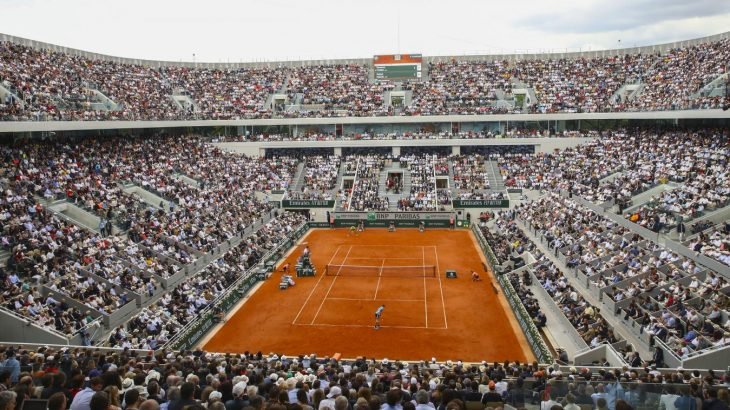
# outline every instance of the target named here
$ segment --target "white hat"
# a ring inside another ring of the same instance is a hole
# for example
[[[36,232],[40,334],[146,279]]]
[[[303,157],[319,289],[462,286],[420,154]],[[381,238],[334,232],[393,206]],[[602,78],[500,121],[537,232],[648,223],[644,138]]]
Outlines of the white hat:
[[[232,393],[234,396],[238,397],[242,396],[245,392],[246,390],[247,384],[243,382],[239,382],[233,386]]]
[[[159,382],[161,377],[160,373],[154,370],[153,370],[149,372],[146,378],[146,384],[148,384],[151,380],[155,380]]]
[[[273,373],[269,375],[269,379],[273,382],[277,381],[279,377],[276,373]]]
[[[330,388],[330,391],[328,395],[327,394],[327,398],[332,398],[336,396],[338,396],[342,394],[340,387],[336,386],[334,386]]]
[[[222,393],[218,391],[214,391],[210,393],[208,397],[209,401],[212,400],[218,400],[222,399]]]
[[[125,390],[129,389],[130,388],[134,385],[134,383],[133,379],[129,378],[125,378],[122,382],[122,389]]]

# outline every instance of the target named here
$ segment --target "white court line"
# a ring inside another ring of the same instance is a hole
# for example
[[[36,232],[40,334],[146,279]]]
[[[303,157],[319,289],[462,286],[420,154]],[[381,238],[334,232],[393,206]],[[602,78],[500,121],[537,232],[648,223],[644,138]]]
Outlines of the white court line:
[[[372,329],[374,327],[371,325],[343,324],[329,324],[325,323],[309,324],[293,324],[296,326],[309,326],[316,327],[320,326],[327,327],[339,327],[362,328],[368,328]],[[392,326],[382,325],[381,328],[406,329],[418,329],[441,330],[446,330],[446,328],[434,328],[432,327],[428,328],[424,326]]]
[[[315,285],[310,292],[310,293],[296,316],[292,322],[292,324],[294,324],[301,314],[303,310],[312,296],[314,292],[318,287],[319,284],[324,277],[324,272],[322,272],[319,279],[316,283]],[[328,263],[328,265],[331,264],[335,257],[339,252],[342,245],[338,246],[338,247]]]
[[[383,268],[385,263],[385,259],[383,259],[380,269],[376,286],[375,294],[374,295],[373,300],[376,300],[377,298],[377,294],[379,289],[379,285],[382,277]]]
[[[442,306],[444,317],[444,324],[446,329],[448,329],[447,319],[446,314],[444,297],[442,283],[440,273],[441,272],[439,266],[437,247],[433,246],[434,251],[436,258],[436,263],[437,275],[439,283],[440,290],[441,296]]]
[[[424,306],[425,318],[426,328],[428,328],[428,317],[427,296],[427,287],[425,271],[425,247],[422,247],[422,255],[423,275],[424,297]]]
[[[386,258],[366,257],[349,257],[349,259],[375,259],[394,260],[417,260],[422,259],[417,257],[411,258],[400,257],[396,258]]]
[[[317,311],[313,319],[312,320],[311,324],[315,324],[314,323],[324,304],[331,290],[339,275],[339,273],[342,268],[342,266],[341,265],[331,284]],[[352,249],[351,245],[343,261],[344,262],[346,261],[348,256]]]
[[[370,247],[383,247],[398,248],[398,249],[407,247],[420,248],[424,246],[422,245],[403,245],[397,244],[399,245],[352,245],[357,248]]]
[[[378,301],[385,302],[421,302],[424,300],[418,299],[384,299],[380,298],[382,299],[378,299]],[[356,301],[372,301],[372,299],[356,298],[331,297],[329,297],[328,300],[333,300]]]

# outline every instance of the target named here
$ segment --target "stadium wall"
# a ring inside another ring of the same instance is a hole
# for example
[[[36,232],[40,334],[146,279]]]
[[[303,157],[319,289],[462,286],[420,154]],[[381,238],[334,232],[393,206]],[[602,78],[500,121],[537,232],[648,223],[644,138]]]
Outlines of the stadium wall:
[[[0,122],[0,133],[119,130],[136,130],[170,128],[242,127],[293,126],[313,126],[367,124],[416,124],[439,123],[503,123],[538,122],[622,120],[647,120],[651,121],[664,120],[669,121],[730,119],[730,112],[719,109],[702,110],[629,112],[595,113],[518,114],[470,115],[416,116],[370,117],[300,118],[293,119],[217,120],[162,121],[37,121]]]
[[[502,138],[498,139],[444,139],[410,140],[370,140],[320,141],[316,142],[310,141],[242,142],[223,142],[213,144],[228,150],[252,156],[264,156],[266,149],[285,148],[311,148],[315,146],[319,148],[370,147],[386,147],[384,148],[411,146],[415,144],[422,147],[450,146],[448,147],[476,146],[535,145],[536,152],[551,152],[558,148],[563,149],[577,146],[578,144],[590,141],[593,138]]]
[[[69,344],[68,338],[58,333],[42,328],[28,320],[16,316],[4,310],[0,310],[0,321],[3,325],[3,340],[7,342],[25,342],[31,340],[41,345],[48,344],[59,344],[64,345]]]

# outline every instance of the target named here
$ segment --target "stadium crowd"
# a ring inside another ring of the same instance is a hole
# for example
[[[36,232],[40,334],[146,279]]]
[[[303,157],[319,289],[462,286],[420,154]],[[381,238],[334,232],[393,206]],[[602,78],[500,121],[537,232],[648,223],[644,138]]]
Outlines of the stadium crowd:
[[[550,193],[539,200],[520,206],[517,211],[520,218],[546,241],[548,248],[562,257],[568,267],[575,270],[615,302],[615,309],[625,311],[625,320],[633,320],[651,335],[665,343],[683,359],[696,352],[716,346],[723,346],[730,342],[730,322],[727,311],[730,302],[724,290],[728,288],[728,281],[717,273],[702,269],[689,259],[681,257],[657,244],[644,241],[637,235],[627,234],[625,230],[573,201]]]
[[[160,284],[206,253],[215,252],[219,245],[270,214],[271,206],[256,199],[254,191],[283,188],[289,185],[297,160],[285,158],[255,160],[238,154],[224,152],[195,137],[181,138],[160,136],[155,138],[119,137],[26,142],[2,147],[2,155],[6,160],[0,180],[3,188],[0,204],[2,223],[0,242],[9,256],[2,270],[2,306],[9,312],[32,320],[36,324],[73,336],[95,319],[109,314],[140,297],[158,296],[162,291]],[[100,221],[98,226],[79,225],[58,209],[73,205],[81,207]],[[160,203],[146,202],[129,190],[130,182],[164,198]]]
[[[306,221],[306,217],[299,213],[285,212],[265,224],[254,233],[248,236],[237,246],[212,263],[197,275],[189,278],[164,295],[156,304],[145,308],[125,325],[116,329],[111,335],[109,341],[111,346],[146,350],[155,349],[162,345],[194,319],[241,276],[265,256],[267,252],[273,249]]]
[[[274,353],[214,354],[198,350],[177,352],[161,349],[153,353],[126,349],[111,351],[41,347],[8,346],[0,348],[4,358],[2,362],[0,402],[6,409],[21,408],[27,399],[48,400],[47,405],[52,410],[158,409],[263,410],[307,409],[358,410],[401,409],[464,410],[473,404],[488,409],[498,409],[508,405],[518,408],[538,408],[551,410],[593,408],[600,410],[653,409],[725,409],[729,401],[727,377],[711,371],[659,370],[655,367],[613,369],[540,366],[535,363],[503,362],[470,364],[461,362],[428,360],[412,362],[358,358],[351,361],[342,361],[314,355],[285,356]]]
[[[422,81],[404,82],[399,89],[412,93],[411,103],[397,109],[384,101],[385,93],[398,87],[393,81],[370,80],[367,65],[315,65],[290,68],[279,66],[232,68],[213,68],[178,66],[153,67],[93,59],[63,52],[37,49],[6,41],[0,43],[0,83],[4,89],[0,107],[0,118],[7,121],[70,120],[138,120],[239,119],[307,117],[472,114],[523,112],[572,112],[641,111],[720,108],[724,96],[710,96],[708,85],[725,73],[730,41],[723,39],[670,50],[663,54],[630,54],[588,58],[530,58],[517,61],[453,61],[428,63],[428,77]],[[513,93],[514,89],[534,89],[537,100],[526,104]],[[618,92],[624,84],[636,84],[641,92],[624,94]],[[271,95],[286,94],[288,102],[280,106],[271,102]]]
[[[379,181],[380,175],[385,163],[385,157],[377,155],[365,155],[363,156],[348,157],[345,163],[345,172],[351,173],[355,175],[354,182],[349,194],[343,193],[343,200],[341,204],[344,209],[356,211],[366,211],[387,210],[389,205],[388,198],[379,196]]]

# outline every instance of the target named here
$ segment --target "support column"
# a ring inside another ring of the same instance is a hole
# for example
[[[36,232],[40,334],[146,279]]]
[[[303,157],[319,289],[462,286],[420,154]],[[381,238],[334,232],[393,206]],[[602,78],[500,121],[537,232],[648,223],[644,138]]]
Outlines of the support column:
[[[461,153],[461,146],[457,145],[455,145],[450,148],[452,148],[451,151],[452,155],[460,155]]]
[[[401,151],[401,147],[399,146],[393,146],[392,149],[392,154],[395,158],[396,157],[400,156]]]
[[[334,155],[338,156],[342,156],[342,148],[340,147],[334,147]]]

